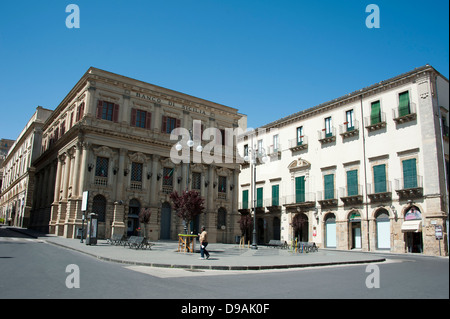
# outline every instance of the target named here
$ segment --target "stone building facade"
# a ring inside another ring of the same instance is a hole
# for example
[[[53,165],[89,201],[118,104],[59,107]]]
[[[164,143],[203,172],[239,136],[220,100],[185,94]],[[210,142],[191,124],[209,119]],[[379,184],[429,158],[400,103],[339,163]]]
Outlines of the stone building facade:
[[[39,106],[20,134],[16,141],[13,143],[2,164],[3,175],[4,174],[0,189],[0,216],[6,224],[25,228],[29,226],[34,187],[34,170],[31,166],[32,161],[39,157],[41,150],[42,128],[45,121],[51,116],[52,111]]]
[[[195,132],[211,127],[223,132],[227,128],[238,128],[246,120],[236,109],[95,68],[90,68],[55,110],[43,127],[42,154],[33,164],[36,171],[36,186],[32,214],[32,228],[70,238],[77,238],[77,229],[81,228],[83,215],[81,208],[83,192],[88,192],[88,212],[98,214],[99,238],[108,238],[113,234],[142,235],[144,227],[139,222],[138,216],[141,208],[150,208],[152,215],[145,236],[152,240],[167,239],[177,239],[177,234],[184,232],[184,225],[174,211],[169,195],[173,191],[197,189],[205,200],[206,211],[192,225],[191,230],[198,231],[200,224],[207,227],[211,242],[233,242],[238,231],[238,183],[239,165],[233,161],[227,163],[220,161],[209,164],[200,161],[193,163],[192,158],[200,153],[195,148],[189,149],[190,159],[180,162],[174,161],[171,155],[176,144],[185,140],[170,139],[173,128],[184,128]],[[205,146],[210,142],[197,136],[196,143]],[[223,147],[220,143],[216,143],[215,148]]]
[[[256,206],[256,225],[258,241],[263,244],[273,239],[316,242],[319,246],[346,250],[359,249],[366,251],[387,250],[393,252],[417,252],[432,255],[444,254],[447,250],[448,206],[448,174],[449,152],[448,143],[449,103],[449,81],[433,68],[428,65],[314,107],[272,122],[239,138],[238,146],[241,154],[251,155],[253,149],[257,151],[256,164],[248,163],[242,166],[239,182],[240,190],[240,213],[248,213]],[[441,241],[441,252],[434,232],[439,226],[443,229],[444,237]],[[256,165],[256,181],[253,176]]]

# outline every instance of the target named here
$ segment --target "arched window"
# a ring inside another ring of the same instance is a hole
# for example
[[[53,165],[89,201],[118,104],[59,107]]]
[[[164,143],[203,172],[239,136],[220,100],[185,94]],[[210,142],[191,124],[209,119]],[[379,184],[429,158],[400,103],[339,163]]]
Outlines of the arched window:
[[[105,222],[106,208],[106,198],[102,195],[96,195],[93,200],[92,212],[98,215],[98,222]]]
[[[333,213],[329,213],[325,218],[325,247],[332,248],[336,248],[336,218],[334,214]]]
[[[390,220],[388,211],[382,208],[377,211],[375,216],[376,218],[376,227],[377,245],[377,249],[390,249]]]

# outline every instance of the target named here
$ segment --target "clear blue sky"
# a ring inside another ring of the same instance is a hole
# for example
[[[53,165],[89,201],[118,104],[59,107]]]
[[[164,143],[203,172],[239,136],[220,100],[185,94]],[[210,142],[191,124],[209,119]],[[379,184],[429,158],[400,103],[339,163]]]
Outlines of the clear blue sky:
[[[447,0],[418,1],[414,0],[349,0],[343,1],[257,0],[128,0],[73,0],[11,1],[0,0],[0,138],[16,139],[38,105],[54,110],[88,68],[92,66],[237,108],[240,112],[248,115],[248,125],[255,128],[303,109],[311,107],[429,63],[448,78],[449,66],[449,5]],[[80,29],[66,29],[66,6],[73,3],[80,7]],[[380,29],[366,28],[366,5],[376,3],[380,9]]]

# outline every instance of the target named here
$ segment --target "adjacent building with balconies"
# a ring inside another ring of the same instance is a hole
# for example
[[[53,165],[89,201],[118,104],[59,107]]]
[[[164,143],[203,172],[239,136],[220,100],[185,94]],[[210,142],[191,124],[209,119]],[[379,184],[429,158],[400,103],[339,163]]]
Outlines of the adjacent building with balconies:
[[[439,243],[435,235],[436,228],[442,227],[446,236],[448,225],[448,174],[449,152],[448,148],[449,94],[448,80],[430,66],[426,65],[409,72],[322,104],[275,121],[240,136],[238,146],[241,154],[247,155],[253,149],[260,157],[266,155],[266,160],[243,164],[239,179],[240,213],[250,213],[255,205],[257,238],[261,244],[274,240],[315,242],[321,247],[341,249],[360,249],[364,251],[387,250],[394,252],[414,252],[439,255]],[[446,252],[447,239],[441,241],[442,253]],[[253,165],[256,165],[256,179],[254,174]]]

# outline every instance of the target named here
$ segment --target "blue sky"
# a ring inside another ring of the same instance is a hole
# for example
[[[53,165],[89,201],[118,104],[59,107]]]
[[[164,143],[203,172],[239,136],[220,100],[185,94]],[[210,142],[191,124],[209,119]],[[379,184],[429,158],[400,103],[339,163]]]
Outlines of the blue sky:
[[[74,0],[10,1],[0,0],[0,138],[16,139],[38,105],[54,110],[88,68],[92,66],[233,107],[248,116],[248,126],[255,128],[303,109],[311,107],[429,63],[448,78],[449,66],[449,4],[447,0],[416,1],[392,0],[303,1],[273,0],[141,0]],[[380,7],[380,29],[366,28],[366,6],[373,3]],[[80,7],[80,29],[66,28],[66,6],[72,3]]]

